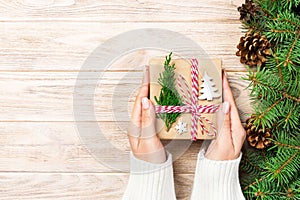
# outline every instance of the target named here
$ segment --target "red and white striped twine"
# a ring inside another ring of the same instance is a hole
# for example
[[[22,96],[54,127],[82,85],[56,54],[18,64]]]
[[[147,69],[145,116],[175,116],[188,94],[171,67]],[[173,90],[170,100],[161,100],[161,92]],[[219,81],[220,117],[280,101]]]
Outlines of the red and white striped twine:
[[[192,95],[186,80],[180,74],[178,77],[178,87],[181,95],[183,99],[183,103],[186,105],[180,106],[174,106],[170,105],[166,106],[156,105],[155,110],[156,113],[192,113],[191,124],[191,138],[194,142],[197,140],[198,120],[200,125],[202,134],[207,133],[208,135],[212,135],[206,128],[202,119],[213,129],[213,135],[216,135],[217,130],[213,123],[205,117],[200,115],[203,113],[214,113],[218,111],[219,105],[198,105],[199,85],[198,63],[197,59],[191,59],[191,69],[192,91]]]

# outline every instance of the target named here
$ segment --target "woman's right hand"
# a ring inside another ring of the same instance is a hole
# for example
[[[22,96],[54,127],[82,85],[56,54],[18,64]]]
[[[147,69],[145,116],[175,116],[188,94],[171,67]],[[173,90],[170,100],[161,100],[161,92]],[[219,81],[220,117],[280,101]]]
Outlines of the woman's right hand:
[[[137,158],[148,162],[155,163],[162,163],[166,161],[166,154],[163,146],[155,131],[155,113],[153,105],[148,98],[149,86],[149,67],[146,67],[142,85],[139,90],[138,94],[136,98],[132,113],[131,121],[128,130],[128,136],[132,152]]]

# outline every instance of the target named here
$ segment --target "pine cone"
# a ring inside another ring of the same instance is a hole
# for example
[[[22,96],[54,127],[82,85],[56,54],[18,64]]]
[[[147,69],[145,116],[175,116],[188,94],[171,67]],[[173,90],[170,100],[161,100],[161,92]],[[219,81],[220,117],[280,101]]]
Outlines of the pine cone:
[[[248,32],[246,35],[240,38],[240,41],[237,47],[239,49],[236,53],[237,56],[241,56],[240,61],[242,63],[253,67],[254,66],[261,66],[267,61],[266,56],[267,56],[271,55],[270,50],[271,45],[265,36],[261,36],[259,35],[261,34],[257,33]]]
[[[271,145],[271,140],[268,139],[272,138],[271,131],[269,128],[266,128],[264,132],[261,126],[258,127],[258,128],[253,124],[255,117],[256,116],[251,116],[251,118],[247,119],[246,123],[247,123],[245,128],[246,130],[247,135],[247,139],[249,143],[251,146],[256,148],[257,149],[263,149]]]
[[[240,20],[247,22],[253,21],[259,10],[260,12],[261,8],[256,6],[252,0],[246,0],[244,5],[243,3],[242,6],[238,7],[238,11],[240,12]]]

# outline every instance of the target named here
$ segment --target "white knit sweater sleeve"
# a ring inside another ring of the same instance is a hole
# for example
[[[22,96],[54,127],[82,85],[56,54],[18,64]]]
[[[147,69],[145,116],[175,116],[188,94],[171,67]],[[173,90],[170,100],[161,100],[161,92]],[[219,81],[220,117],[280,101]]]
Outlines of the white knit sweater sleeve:
[[[242,155],[242,153],[236,160],[216,161],[207,159],[204,155],[205,151],[202,149],[199,153],[197,163],[191,200],[196,200],[200,199],[207,200],[243,200],[245,199],[242,193],[239,181],[238,173],[239,169],[239,165]]]
[[[131,151],[130,156],[130,173],[129,182],[127,188],[123,197],[123,200],[176,200],[174,185],[173,171],[172,162],[172,155],[167,152],[167,159],[165,163],[159,164],[155,164],[140,160],[135,157]]]
[[[234,160],[224,161],[216,161],[210,160],[204,157],[204,151],[199,151],[191,199],[192,200],[244,200],[244,198],[240,186],[238,176],[238,167],[242,156]],[[155,164],[136,159],[132,153],[130,155],[131,162],[129,182],[122,200],[176,200],[174,185],[172,162],[172,155],[168,153],[167,160],[165,163],[159,164]]]

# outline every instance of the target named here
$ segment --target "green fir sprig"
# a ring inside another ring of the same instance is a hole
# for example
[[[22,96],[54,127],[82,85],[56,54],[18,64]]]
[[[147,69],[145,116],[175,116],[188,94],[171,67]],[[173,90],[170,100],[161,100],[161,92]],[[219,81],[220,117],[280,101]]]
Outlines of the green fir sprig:
[[[178,92],[176,89],[176,85],[175,68],[175,64],[171,64],[171,60],[172,52],[167,56],[166,56],[164,64],[164,71],[159,74],[158,82],[161,86],[162,87],[158,99],[155,95],[154,98],[155,100],[158,105],[167,106],[178,106],[182,105],[182,101]],[[160,118],[165,122],[166,130],[169,131],[173,124],[180,115],[180,113],[159,113],[156,115]]]

